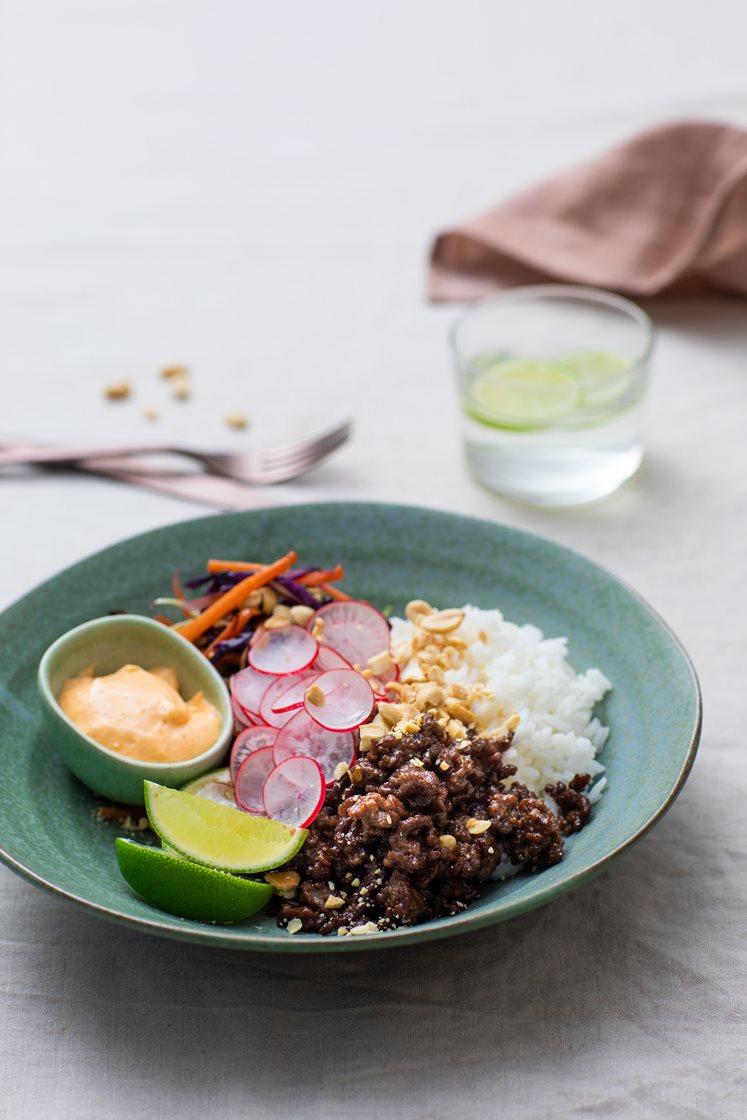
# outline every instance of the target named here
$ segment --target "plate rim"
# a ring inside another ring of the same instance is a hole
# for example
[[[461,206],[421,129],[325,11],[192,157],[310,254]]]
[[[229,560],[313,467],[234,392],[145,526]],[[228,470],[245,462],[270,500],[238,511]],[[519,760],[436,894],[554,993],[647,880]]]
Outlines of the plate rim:
[[[506,921],[544,905],[591,878],[645,836],[663,818],[678,797],[692,769],[700,742],[703,718],[702,690],[694,663],[680,638],[649,601],[626,581],[583,553],[544,535],[496,521],[427,506],[371,501],[332,501],[265,506],[228,513],[218,512],[167,524],[125,537],[79,559],[33,587],[0,612],[0,619],[60,577],[133,541],[205,522],[276,512],[289,514],[350,507],[445,516],[492,529],[500,529],[518,537],[529,538],[593,566],[630,595],[649,613],[674,644],[688,669],[695,705],[694,720],[687,749],[674,782],[666,798],[638,829],[609,852],[561,882],[547,885],[530,898],[516,900],[500,913],[467,911],[440,920],[443,924],[423,924],[360,937],[268,938],[235,935],[231,927],[205,925],[204,929],[181,928],[165,919],[137,917],[87,899],[46,879],[9,852],[0,838],[0,861],[26,881],[116,924],[174,940],[220,948],[262,953],[315,953],[388,949],[460,935]]]

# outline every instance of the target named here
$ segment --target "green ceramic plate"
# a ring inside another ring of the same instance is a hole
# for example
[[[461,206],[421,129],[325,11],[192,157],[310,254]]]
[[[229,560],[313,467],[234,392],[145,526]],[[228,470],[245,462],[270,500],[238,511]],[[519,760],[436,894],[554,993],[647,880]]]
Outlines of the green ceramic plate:
[[[639,838],[663,815],[684,783],[693,761],[700,732],[700,696],[696,677],[685,651],[660,619],[629,589],[584,557],[541,538],[493,524],[431,511],[397,506],[334,503],[215,516],[168,527],[126,541],[77,564],[29,594],[0,617],[0,858],[24,877],[103,916],[165,936],[226,947],[278,952],[343,951],[398,945],[448,936],[500,921],[545,903],[590,877]],[[383,607],[401,608],[409,598],[425,598],[439,605],[472,604],[500,608],[512,621],[537,623],[548,635],[569,635],[571,660],[578,670],[597,665],[615,684],[601,711],[612,731],[603,755],[609,783],[588,827],[568,841],[565,860],[544,872],[489,886],[481,899],[462,914],[408,929],[354,938],[289,935],[266,916],[232,928],[215,927],[162,914],[134,896],[117,871],[114,841],[118,829],[92,820],[95,798],[66,771],[45,735],[36,683],[37,664],[46,647],[67,629],[117,608],[146,613],[151,599],[168,588],[173,568],[199,572],[208,556],[273,557],[292,547],[315,564],[345,563],[347,589]]]

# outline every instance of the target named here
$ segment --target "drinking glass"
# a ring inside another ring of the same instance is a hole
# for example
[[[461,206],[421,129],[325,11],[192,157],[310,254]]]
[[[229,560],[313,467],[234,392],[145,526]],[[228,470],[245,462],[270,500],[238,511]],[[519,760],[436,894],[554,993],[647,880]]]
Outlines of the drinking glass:
[[[456,322],[451,332],[466,457],[474,477],[494,491],[539,505],[558,506],[587,502],[611,493],[637,470],[643,458],[643,406],[654,339],[653,325],[646,313],[631,301],[598,289],[561,285],[540,285],[512,290],[474,305]]]

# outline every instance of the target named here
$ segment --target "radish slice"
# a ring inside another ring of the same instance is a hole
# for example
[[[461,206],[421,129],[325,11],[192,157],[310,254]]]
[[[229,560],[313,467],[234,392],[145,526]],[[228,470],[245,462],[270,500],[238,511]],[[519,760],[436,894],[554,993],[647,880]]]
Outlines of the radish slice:
[[[311,665],[318,653],[318,644],[315,638],[306,630],[299,626],[290,625],[274,630],[268,630],[264,628],[257,630],[249,650],[248,657],[249,665],[259,673],[274,675],[288,675],[303,671]]]
[[[332,602],[318,609],[308,625],[313,626],[316,620],[322,620],[324,625],[321,631],[324,643],[340,654],[352,665],[365,668],[370,658],[388,649],[390,645],[390,629],[386,618],[368,603],[356,600]]]
[[[308,694],[304,696],[304,707],[309,716],[323,728],[330,731],[351,731],[365,722],[371,714],[374,704],[374,693],[368,681],[354,669],[334,669],[322,674],[316,678],[314,691],[321,690],[325,701],[320,705],[309,702]]]
[[[351,664],[343,656],[330,646],[320,644],[317,656],[312,667],[320,673],[329,670],[339,668],[352,668]]]
[[[235,734],[237,734],[243,729],[250,725],[251,719],[250,714],[244,710],[235,698],[231,695],[231,706],[234,717],[234,724]]]
[[[235,674],[230,679],[229,686],[232,696],[243,711],[251,716],[255,716],[259,714],[261,700],[267,688],[267,677],[256,672],[248,666]]]
[[[303,708],[304,704],[303,698],[297,699],[293,699],[288,703],[286,696],[282,696],[276,706],[272,709],[274,714],[280,715],[295,712]]]
[[[289,702],[302,701],[305,689],[310,681],[316,678],[317,674],[312,672],[306,672],[296,675],[285,675],[275,678],[266,689],[260,705],[260,718],[268,725],[279,729],[284,726],[293,715],[294,709],[292,708],[283,712],[275,711],[276,706],[280,706],[287,696]]]
[[[271,771],[264,782],[263,798],[265,813],[271,818],[295,827],[307,827],[317,816],[323,804],[325,795],[325,784],[323,772],[315,760],[306,756],[294,756],[284,760]]]
[[[264,815],[263,790],[265,780],[274,767],[273,746],[266,746],[250,753],[244,760],[239,767],[234,780],[234,792],[237,804],[242,810],[257,815]]]
[[[232,747],[229,765],[231,777],[235,782],[239,768],[244,760],[255,751],[269,746],[273,746],[278,732],[275,728],[259,726],[253,726],[247,728],[237,736]]]
[[[304,711],[300,711],[278,733],[274,746],[274,757],[277,764],[292,756],[306,755],[314,759],[322,769],[327,786],[335,780],[335,771],[341,763],[349,766],[353,762],[355,755],[355,740],[352,732],[335,732],[326,730],[320,726]]]
[[[271,710],[274,715],[280,715],[298,710],[303,707],[305,692],[309,685],[320,675],[315,672],[306,672],[293,678],[293,683],[287,684],[288,678],[280,678],[288,686],[271,705]]]

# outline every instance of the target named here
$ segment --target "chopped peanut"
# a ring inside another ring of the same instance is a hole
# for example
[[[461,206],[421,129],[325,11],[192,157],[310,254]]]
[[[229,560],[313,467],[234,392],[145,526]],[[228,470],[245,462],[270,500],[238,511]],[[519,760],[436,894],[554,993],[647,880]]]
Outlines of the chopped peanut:
[[[111,383],[104,388],[104,395],[108,400],[117,401],[126,399],[130,397],[132,390],[131,382],[125,379],[120,381]]]
[[[442,688],[435,684],[431,683],[422,685],[416,689],[415,696],[415,703],[419,710],[423,711],[432,708],[438,707],[444,703],[444,693]]]
[[[272,616],[265,620],[264,624],[265,630],[276,630],[287,627],[291,625],[291,618],[273,614]]]
[[[183,376],[174,376],[171,381],[171,393],[175,400],[188,400],[191,395],[191,386],[188,373]]]
[[[394,727],[404,716],[404,705],[381,701],[378,706],[379,714],[388,727]]]
[[[289,890],[297,887],[300,881],[300,876],[295,870],[283,870],[266,873],[264,876],[265,880],[270,884],[280,890]]]
[[[305,696],[308,703],[316,707],[323,707],[326,699],[325,694],[318,684],[312,683],[306,691]]]
[[[294,623],[300,626],[305,627],[315,612],[311,607],[301,604],[290,607],[290,615]]]
[[[408,620],[419,625],[421,620],[424,616],[432,614],[435,609],[425,601],[421,600],[413,600],[406,605],[405,614]]]
[[[460,626],[464,619],[465,611],[454,608],[449,608],[418,619],[418,625],[430,633],[442,635],[449,634]]]
[[[449,715],[467,725],[475,723],[475,715],[461,701],[451,698],[447,698],[445,702],[446,709]]]
[[[376,677],[382,678],[394,669],[394,662],[388,650],[376,655],[368,660],[367,666]]]
[[[381,738],[388,733],[390,729],[381,716],[377,715],[371,722],[359,728],[359,748],[362,754],[366,752],[370,749],[371,744]]]
[[[491,820],[468,818],[466,822],[466,829],[470,834],[475,836],[484,834],[491,826]]]

